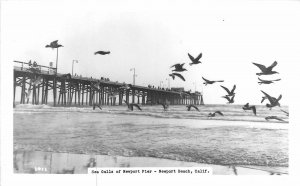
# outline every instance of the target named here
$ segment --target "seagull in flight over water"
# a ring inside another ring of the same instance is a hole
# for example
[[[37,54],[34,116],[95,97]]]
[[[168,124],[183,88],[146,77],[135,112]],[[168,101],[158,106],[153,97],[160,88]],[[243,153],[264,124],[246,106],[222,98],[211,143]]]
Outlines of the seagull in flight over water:
[[[218,114],[222,116],[224,116],[222,112],[220,111],[215,111],[214,113],[210,113],[209,112],[208,117],[215,117],[217,113]]]
[[[63,47],[62,45],[58,44],[58,40],[56,40],[52,42],[51,41],[50,45],[47,45],[44,47],[48,48],[52,48],[52,49],[56,48]]]
[[[191,109],[191,108],[195,108],[196,110],[200,112],[197,106],[196,106],[192,104],[186,106],[188,111],[192,110]]]
[[[169,68],[175,67],[175,69],[171,71],[181,72],[186,71],[187,71],[184,67],[183,69],[183,65],[186,63],[179,64],[181,63],[178,63],[173,65]]]
[[[282,95],[280,95],[277,99],[272,97],[268,94],[263,91],[261,91],[265,96],[269,100],[270,104],[266,104],[267,107],[270,108],[271,111],[272,107],[279,106],[280,108],[280,103],[279,102],[282,97]]]
[[[256,115],[256,107],[254,106],[249,106],[249,103],[246,104],[242,107],[244,111],[247,110],[252,110],[255,115]]]
[[[274,67],[278,64],[276,61],[274,61],[271,66],[267,67],[263,65],[256,63],[252,63],[257,66],[261,71],[260,73],[256,73],[256,75],[260,76],[261,75],[270,75],[278,73],[279,72],[273,71],[272,71]]]
[[[234,85],[232,90],[230,92],[229,89],[221,85],[220,86],[227,92],[227,96],[232,96],[236,94],[234,92],[236,88],[236,85]]]
[[[207,79],[206,80],[203,76],[202,78],[205,82],[202,84],[208,85],[209,84],[213,84],[217,82],[225,82],[222,80],[215,81],[211,81]]]
[[[279,81],[282,79],[270,80],[263,80],[259,78],[258,79],[260,82],[257,83],[261,85],[262,84],[270,84],[275,82],[273,81]]]

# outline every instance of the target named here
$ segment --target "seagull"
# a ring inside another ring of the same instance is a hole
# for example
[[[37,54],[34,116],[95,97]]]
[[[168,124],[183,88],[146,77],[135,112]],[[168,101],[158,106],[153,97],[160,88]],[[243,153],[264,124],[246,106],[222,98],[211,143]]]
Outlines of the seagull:
[[[224,96],[222,97],[228,100],[228,104],[233,103],[234,103],[234,99],[235,95],[233,95],[230,99],[230,97],[226,95],[227,96]]]
[[[133,106],[134,106],[140,110],[142,110],[138,104],[133,103],[129,104],[125,99],[124,101],[127,105],[130,110],[133,111]]]
[[[272,107],[279,106],[280,106],[279,100],[283,97],[282,96],[281,94],[277,99],[272,97],[263,91],[261,91],[268,99],[270,103],[271,104],[266,104],[267,107],[270,108],[271,111]]]
[[[252,110],[255,115],[256,115],[256,107],[254,106],[249,106],[249,103],[246,104],[242,107],[244,111],[247,110]]]
[[[257,83],[261,85],[262,84],[270,84],[275,82],[273,81],[279,81],[282,79],[270,80],[263,80],[259,78],[258,78],[260,82]]]
[[[169,68],[175,67],[174,71],[173,69],[172,71],[180,72],[187,71],[184,67],[183,69],[183,65],[186,63],[179,64],[181,63],[176,63],[178,64],[175,64]]]
[[[281,109],[281,111],[285,113],[287,117],[288,115],[289,117],[289,112],[285,111]]]
[[[95,55],[100,54],[101,55],[105,55],[110,54],[110,51],[98,51],[93,54]]]
[[[196,110],[200,112],[197,106],[196,106],[192,104],[185,106],[187,107],[187,111],[190,111],[192,106],[194,108],[196,109]]]
[[[208,80],[203,77],[202,78],[205,82],[202,84],[209,85],[207,84],[212,84],[218,82],[225,82],[223,80],[213,81]]]
[[[181,74],[177,73],[173,73],[168,75],[171,76],[174,81],[175,77],[176,75],[178,77],[184,81],[185,81],[185,79]]]
[[[158,101],[157,100],[157,104],[159,104],[163,106],[165,112],[168,108],[170,106],[166,103],[161,103]]]
[[[269,117],[265,117],[265,120],[269,121],[271,119],[279,120],[280,121],[285,121],[283,119],[279,118],[276,116],[267,116]]]
[[[50,45],[47,45],[44,47],[48,48],[52,48],[52,49],[56,48],[63,47],[62,45],[58,44],[58,40],[56,40],[52,42],[51,41]]]
[[[195,58],[188,53],[188,55],[190,59],[190,60],[193,62],[188,64],[190,65],[202,63],[199,61],[202,56],[202,53],[201,53],[196,57],[198,58]]]
[[[96,106],[101,110],[103,109],[101,107],[100,104],[95,105],[97,104],[93,104],[93,110],[95,110]]]
[[[278,64],[275,60],[272,65],[268,67],[266,67],[263,65],[255,63],[252,64],[256,65],[261,71],[261,73],[257,73],[255,74],[259,76],[262,75],[270,75],[278,73],[279,72],[273,71],[271,70]]]
[[[208,117],[215,117],[217,113],[218,114],[224,116],[222,112],[221,111],[217,111],[213,113],[210,113],[209,112]]]
[[[230,92],[229,89],[221,85],[222,88],[225,89],[228,95],[226,96],[232,96],[236,94],[234,92],[236,88],[236,85],[234,85],[232,90]]]

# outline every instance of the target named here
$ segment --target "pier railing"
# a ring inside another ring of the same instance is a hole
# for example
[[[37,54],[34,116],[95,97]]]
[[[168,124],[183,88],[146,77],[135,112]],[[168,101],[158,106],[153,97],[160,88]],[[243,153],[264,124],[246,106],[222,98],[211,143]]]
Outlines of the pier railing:
[[[77,76],[72,76],[69,74],[62,74],[56,73],[56,68],[40,65],[28,63],[29,62],[14,61],[15,64],[14,69],[14,106],[16,103],[16,96],[17,92],[20,100],[20,104],[32,103],[33,104],[48,104],[48,101],[53,103],[54,106],[59,105],[63,106],[86,105],[90,106],[94,104],[107,105],[122,105],[123,101],[142,104],[154,105],[158,103],[168,103],[172,105],[179,104],[193,104],[198,105],[203,104],[203,95],[197,92],[193,93],[181,92],[171,90],[159,89],[151,87],[145,87],[137,85],[130,85],[129,88],[124,88],[125,83],[116,82],[103,79],[99,79]]]

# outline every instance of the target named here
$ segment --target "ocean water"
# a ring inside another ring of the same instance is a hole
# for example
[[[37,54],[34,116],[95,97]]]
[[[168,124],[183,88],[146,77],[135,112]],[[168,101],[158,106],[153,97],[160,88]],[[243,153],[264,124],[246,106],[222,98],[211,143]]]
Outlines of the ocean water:
[[[263,106],[257,106],[257,117],[250,111],[243,111],[240,105],[211,105],[199,106],[200,112],[193,110],[188,112],[185,106],[172,106],[165,112],[160,105],[150,106],[142,106],[142,111],[137,110],[129,111],[126,106],[103,106],[103,110],[98,109],[94,110],[90,107],[53,107],[45,105],[17,105],[14,109],[14,150],[61,152],[104,155],[113,155],[131,157],[151,157],[192,162],[225,165],[283,166],[288,167],[288,117],[280,109],[288,111],[288,107],[274,108],[270,110]],[[266,121],[264,117],[275,115],[285,120],[285,122],[273,121]],[[222,111],[224,115],[211,118],[206,117],[209,113],[217,110]]]

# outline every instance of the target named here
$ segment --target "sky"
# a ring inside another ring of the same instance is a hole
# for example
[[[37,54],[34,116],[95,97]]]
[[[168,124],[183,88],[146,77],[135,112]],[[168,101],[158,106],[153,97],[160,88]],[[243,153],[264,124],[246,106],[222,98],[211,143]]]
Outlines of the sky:
[[[159,86],[162,80],[162,86],[167,87],[169,75],[171,71],[170,66],[176,63],[184,63],[188,71],[182,73],[186,80],[185,83],[179,79],[170,80],[171,87],[183,87],[187,90],[203,91],[205,104],[224,104],[228,101],[221,97],[226,93],[219,85],[224,85],[230,89],[236,84],[235,104],[260,104],[263,90],[272,96],[277,97],[282,94],[281,104],[288,105],[291,98],[289,94],[290,79],[298,75],[291,75],[291,70],[299,69],[300,49],[300,30],[299,25],[300,11],[300,1],[266,1],[195,1],[191,0],[183,1],[81,1],[39,1],[3,1],[1,5],[1,62],[10,63],[12,68],[14,60],[29,62],[30,59],[48,67],[50,61],[55,62],[57,51],[44,47],[52,41],[57,40],[65,47],[59,48],[58,73],[70,73],[72,69],[72,61],[78,59],[79,63],[74,65],[74,73],[95,78],[106,77],[113,81],[132,83],[133,73],[130,69],[136,68],[136,84],[144,86],[150,85]],[[280,74],[260,77],[269,80],[281,78],[279,82],[269,85],[259,85],[256,74],[260,70],[252,62],[258,63],[268,66],[276,60],[279,64],[273,69]],[[201,64],[191,66],[187,53],[196,56],[202,52]],[[202,77],[212,80],[224,80],[225,82],[212,85],[204,86]],[[102,56],[93,54],[98,50],[111,51],[109,55]]]

